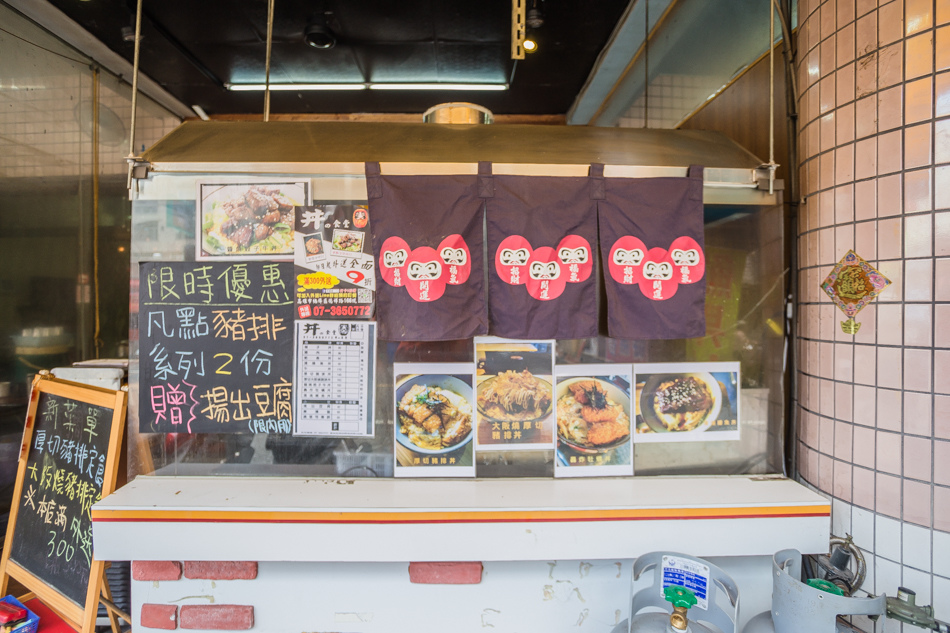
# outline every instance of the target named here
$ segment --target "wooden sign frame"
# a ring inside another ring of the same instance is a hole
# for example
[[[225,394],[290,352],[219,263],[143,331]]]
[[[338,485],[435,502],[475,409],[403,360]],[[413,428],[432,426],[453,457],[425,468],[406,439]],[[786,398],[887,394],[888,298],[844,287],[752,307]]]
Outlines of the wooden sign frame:
[[[47,371],[34,379],[21,447],[17,474],[3,554],[0,558],[0,596],[6,595],[9,578],[15,579],[60,616],[71,626],[82,633],[94,633],[101,593],[104,588],[106,563],[93,558],[90,567],[89,582],[84,606],[79,606],[59,591],[10,558],[26,472],[27,462],[35,425],[40,394],[45,393],[70,399],[113,411],[101,493],[103,498],[114,490],[120,453],[120,444],[124,429],[128,394],[125,390],[116,391],[53,378]]]

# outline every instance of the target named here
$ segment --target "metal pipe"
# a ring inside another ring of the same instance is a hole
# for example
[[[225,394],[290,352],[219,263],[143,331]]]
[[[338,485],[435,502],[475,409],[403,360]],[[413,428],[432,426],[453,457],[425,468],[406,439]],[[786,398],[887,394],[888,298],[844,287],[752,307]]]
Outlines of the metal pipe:
[[[856,592],[862,585],[866,577],[867,569],[866,561],[859,547],[854,544],[850,535],[846,538],[832,536],[830,539],[829,553],[833,550],[836,545],[843,547],[850,551],[856,562],[856,566],[855,577],[853,583],[852,593]]]
[[[273,21],[275,0],[268,0],[268,12],[267,23],[266,46],[265,77],[264,112],[263,121],[269,121],[270,111],[270,86],[269,82],[271,62],[273,31]]]
[[[769,0],[769,93],[769,195],[774,194],[775,173],[777,165],[774,160],[774,147],[775,143],[774,124],[774,44],[775,37],[774,26],[775,17],[773,1]]]
[[[131,114],[129,146],[129,153],[126,159],[129,164],[127,180],[127,188],[131,188],[133,171],[136,159],[134,150],[135,144],[136,109],[137,103],[138,83],[141,37],[141,29],[143,0],[137,0],[136,12],[132,83],[131,108]]]
[[[99,116],[100,100],[100,69],[96,66],[93,70],[93,86],[92,103],[93,107],[92,136],[92,149],[93,219],[92,223],[93,237],[93,281],[94,303],[94,325],[93,342],[95,358],[100,358],[101,339],[99,267],[99,189],[100,181],[99,150],[100,128]]]

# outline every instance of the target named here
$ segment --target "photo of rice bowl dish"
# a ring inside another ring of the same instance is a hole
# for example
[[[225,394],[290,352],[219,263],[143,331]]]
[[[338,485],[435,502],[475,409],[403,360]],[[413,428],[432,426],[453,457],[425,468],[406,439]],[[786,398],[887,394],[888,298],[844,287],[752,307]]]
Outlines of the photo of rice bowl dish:
[[[334,230],[331,244],[333,250],[354,253],[362,252],[364,234],[356,231],[338,230]]]
[[[705,371],[698,373],[668,374],[658,374],[650,375],[644,385],[640,398],[641,415],[648,426],[656,432],[682,432],[707,430],[708,422],[716,419],[722,405],[722,389],[714,377]]]
[[[512,370],[505,371],[478,384],[478,410],[489,419],[505,422],[523,422],[543,419],[550,413],[553,401],[551,383],[535,376],[526,369],[520,372]]]
[[[579,452],[600,452],[617,447],[628,441],[631,432],[629,395],[609,381],[593,377],[581,377],[562,380],[557,387],[557,423],[559,439]]]
[[[451,452],[459,449],[471,440],[473,407],[471,403],[472,391],[471,386],[456,376],[430,375],[415,375],[398,386],[396,392],[396,410],[398,426],[397,440],[405,447],[418,453],[435,454]]]
[[[306,191],[296,183],[276,184],[201,184],[200,217],[201,247],[205,253],[212,256],[229,255],[269,255],[288,254],[293,252],[294,207],[305,203]]]
[[[324,251],[322,238],[320,234],[315,234],[310,236],[306,236],[304,240],[304,246],[308,255],[322,255]]]

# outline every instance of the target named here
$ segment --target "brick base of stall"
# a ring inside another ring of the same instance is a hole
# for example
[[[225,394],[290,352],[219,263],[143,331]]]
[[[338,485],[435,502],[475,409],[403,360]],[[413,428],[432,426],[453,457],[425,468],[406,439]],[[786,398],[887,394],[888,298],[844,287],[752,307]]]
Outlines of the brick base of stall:
[[[194,630],[212,630],[233,631],[248,630],[254,627],[254,605],[215,604],[201,605],[183,605],[146,603],[141,606],[140,627],[151,629],[174,630],[178,628]],[[253,580],[257,578],[258,562],[184,561],[133,561],[132,566],[133,580],[158,582],[179,581],[183,578],[222,581]]]
[[[182,629],[208,631],[240,631],[253,629],[255,622],[254,606],[233,604],[189,604],[183,605],[146,602],[141,605],[139,622],[141,627],[147,629],[170,630]],[[222,561],[133,561],[132,566],[132,576],[134,581],[186,583],[190,580],[233,581],[254,581],[258,574],[258,562]],[[481,582],[483,567],[482,562],[426,562],[408,564],[409,581],[414,584],[441,584],[445,585],[476,584]]]

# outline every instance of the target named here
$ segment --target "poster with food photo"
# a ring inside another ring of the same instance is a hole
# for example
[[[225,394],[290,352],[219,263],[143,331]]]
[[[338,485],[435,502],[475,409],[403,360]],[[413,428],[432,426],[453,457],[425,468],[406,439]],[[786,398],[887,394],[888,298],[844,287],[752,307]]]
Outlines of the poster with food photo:
[[[310,182],[306,180],[266,179],[217,179],[197,181],[196,222],[196,260],[273,259],[291,260],[294,250],[294,207],[310,203]]]
[[[474,397],[472,367],[469,363],[395,363],[394,405],[395,409],[394,477],[475,477],[473,427]]]
[[[475,337],[476,379],[476,446],[479,451],[550,450],[554,448],[555,425],[554,420],[554,340],[533,341],[505,339],[493,337]]]
[[[660,442],[702,442],[740,439],[740,416],[739,405],[740,371],[738,362],[702,363],[634,364],[636,416],[634,443]]]
[[[372,251],[369,214],[366,205],[343,202],[320,202],[311,206],[297,206],[294,225],[295,235],[294,257],[296,280],[296,301],[297,317],[301,319],[314,318],[371,318],[374,312],[375,284],[375,265]]]
[[[632,373],[630,364],[581,364],[577,365],[560,365],[555,368],[556,379],[555,386],[557,433],[557,451],[555,463],[555,477],[625,476],[633,474],[631,395]]]

